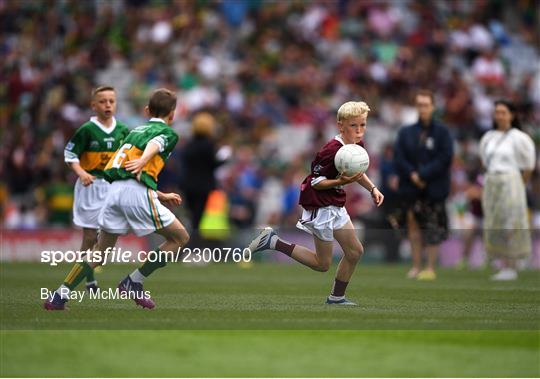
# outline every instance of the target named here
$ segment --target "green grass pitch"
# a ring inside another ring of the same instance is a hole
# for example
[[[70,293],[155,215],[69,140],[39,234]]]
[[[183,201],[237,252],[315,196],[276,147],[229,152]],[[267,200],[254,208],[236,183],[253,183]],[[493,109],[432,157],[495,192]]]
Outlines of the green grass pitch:
[[[69,270],[69,266],[50,267],[43,264],[1,263],[0,376],[99,376],[256,376],[316,376],[320,377],[369,376],[467,376],[482,377],[513,376],[540,377],[540,279],[537,271],[524,271],[517,282],[505,283],[489,282],[489,272],[441,270],[436,282],[418,282],[405,279],[406,266],[359,265],[348,290],[348,297],[361,305],[353,308],[328,307],[322,304],[331,285],[335,268],[324,274],[314,272],[299,265],[256,263],[248,269],[232,264],[217,264],[201,267],[171,265],[155,273],[146,284],[158,306],[152,311],[139,309],[129,300],[84,300],[80,303],[71,302],[68,312],[48,312],[43,310],[39,291],[41,287],[55,288]],[[97,277],[102,287],[113,287],[134,267],[123,265],[107,265]]]

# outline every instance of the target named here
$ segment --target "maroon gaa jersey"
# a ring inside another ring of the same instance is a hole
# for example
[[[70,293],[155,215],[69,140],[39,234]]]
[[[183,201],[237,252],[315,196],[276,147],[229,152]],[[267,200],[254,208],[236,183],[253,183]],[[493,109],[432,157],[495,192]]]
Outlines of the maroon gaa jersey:
[[[337,152],[344,144],[342,138],[338,135],[324,145],[317,154],[311,165],[311,173],[302,181],[299,203],[304,209],[309,210],[329,206],[334,206],[343,207],[346,199],[346,194],[342,186],[339,186],[324,190],[317,190],[312,187],[325,179],[336,179],[339,174],[334,164],[334,158]],[[357,144],[364,147],[363,140]]]

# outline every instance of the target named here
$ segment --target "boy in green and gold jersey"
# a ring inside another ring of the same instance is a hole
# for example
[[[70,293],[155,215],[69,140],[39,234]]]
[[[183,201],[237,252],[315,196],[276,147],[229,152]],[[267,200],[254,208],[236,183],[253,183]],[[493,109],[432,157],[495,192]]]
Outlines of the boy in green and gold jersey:
[[[74,189],[73,222],[76,226],[83,228],[83,240],[81,246],[81,252],[92,248],[97,241],[97,233],[99,228],[98,219],[99,213],[104,203],[110,184],[103,178],[105,166],[129,132],[128,127],[117,121],[114,116],[116,109],[116,98],[115,89],[110,86],[102,86],[95,89],[92,93],[91,106],[96,115],[80,127],[66,145],[64,153],[64,160],[78,176]],[[86,286],[89,291],[95,291],[97,287],[93,270],[88,273]]]
[[[130,232],[142,237],[155,231],[167,240],[159,246],[157,255],[150,254],[142,265],[119,283],[118,289],[121,294],[126,294],[138,304],[145,308],[154,308],[155,304],[147,292],[143,290],[143,280],[157,269],[166,265],[166,260],[188,243],[189,235],[185,228],[169,209],[163,205],[175,206],[181,203],[180,195],[173,193],[163,193],[157,190],[158,175],[164,166],[178,140],[178,136],[170,126],[174,117],[176,105],[176,94],[166,89],[158,89],[151,96],[146,111],[151,118],[147,123],[132,130],[107,164],[104,171],[104,176],[111,184],[105,203],[99,214],[100,233],[94,251],[105,252],[115,246],[118,236]],[[72,290],[78,285],[91,270],[103,262],[88,262],[84,261],[76,264],[56,292],[45,302],[44,307],[49,310],[63,310]]]

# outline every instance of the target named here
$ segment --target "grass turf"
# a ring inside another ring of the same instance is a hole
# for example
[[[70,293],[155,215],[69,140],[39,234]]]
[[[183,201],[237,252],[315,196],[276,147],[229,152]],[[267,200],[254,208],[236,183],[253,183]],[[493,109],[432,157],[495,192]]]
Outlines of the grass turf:
[[[524,272],[515,283],[491,283],[486,272],[441,270],[436,282],[417,282],[404,279],[406,267],[366,265],[360,266],[348,290],[349,297],[361,304],[354,308],[335,308],[321,305],[332,283],[332,275],[312,272],[298,265],[256,264],[247,270],[235,265],[212,265],[204,267],[170,266],[157,272],[146,283],[158,305],[153,311],[137,309],[130,300],[84,300],[80,303],[71,302],[69,312],[47,312],[41,309],[40,287],[55,288],[68,270],[68,265],[53,268],[38,264],[2,263],[1,268],[1,308],[0,375],[5,376],[448,376],[540,376],[539,339],[540,286],[538,272]],[[97,277],[102,287],[114,287],[120,278],[132,270],[129,266],[109,265]]]

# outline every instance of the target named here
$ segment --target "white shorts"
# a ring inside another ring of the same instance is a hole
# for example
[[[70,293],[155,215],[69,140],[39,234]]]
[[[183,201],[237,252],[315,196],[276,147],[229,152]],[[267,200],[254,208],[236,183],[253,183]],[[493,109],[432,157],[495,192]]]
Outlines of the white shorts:
[[[107,196],[110,184],[102,178],[97,178],[88,186],[84,186],[81,181],[77,179],[74,190],[73,217],[73,223],[79,227],[97,229],[99,228],[98,217]]]
[[[143,236],[168,226],[175,220],[175,216],[168,208],[161,204],[157,198],[157,193],[153,190],[133,179],[115,181],[111,184],[107,198],[99,216],[99,224],[102,229],[107,232],[117,234],[125,234],[130,231],[139,236]]]
[[[324,241],[334,241],[333,231],[342,228],[350,221],[350,217],[344,207],[330,206],[325,207],[312,210],[303,210],[301,219],[296,224],[297,228],[301,229],[311,234]]]

